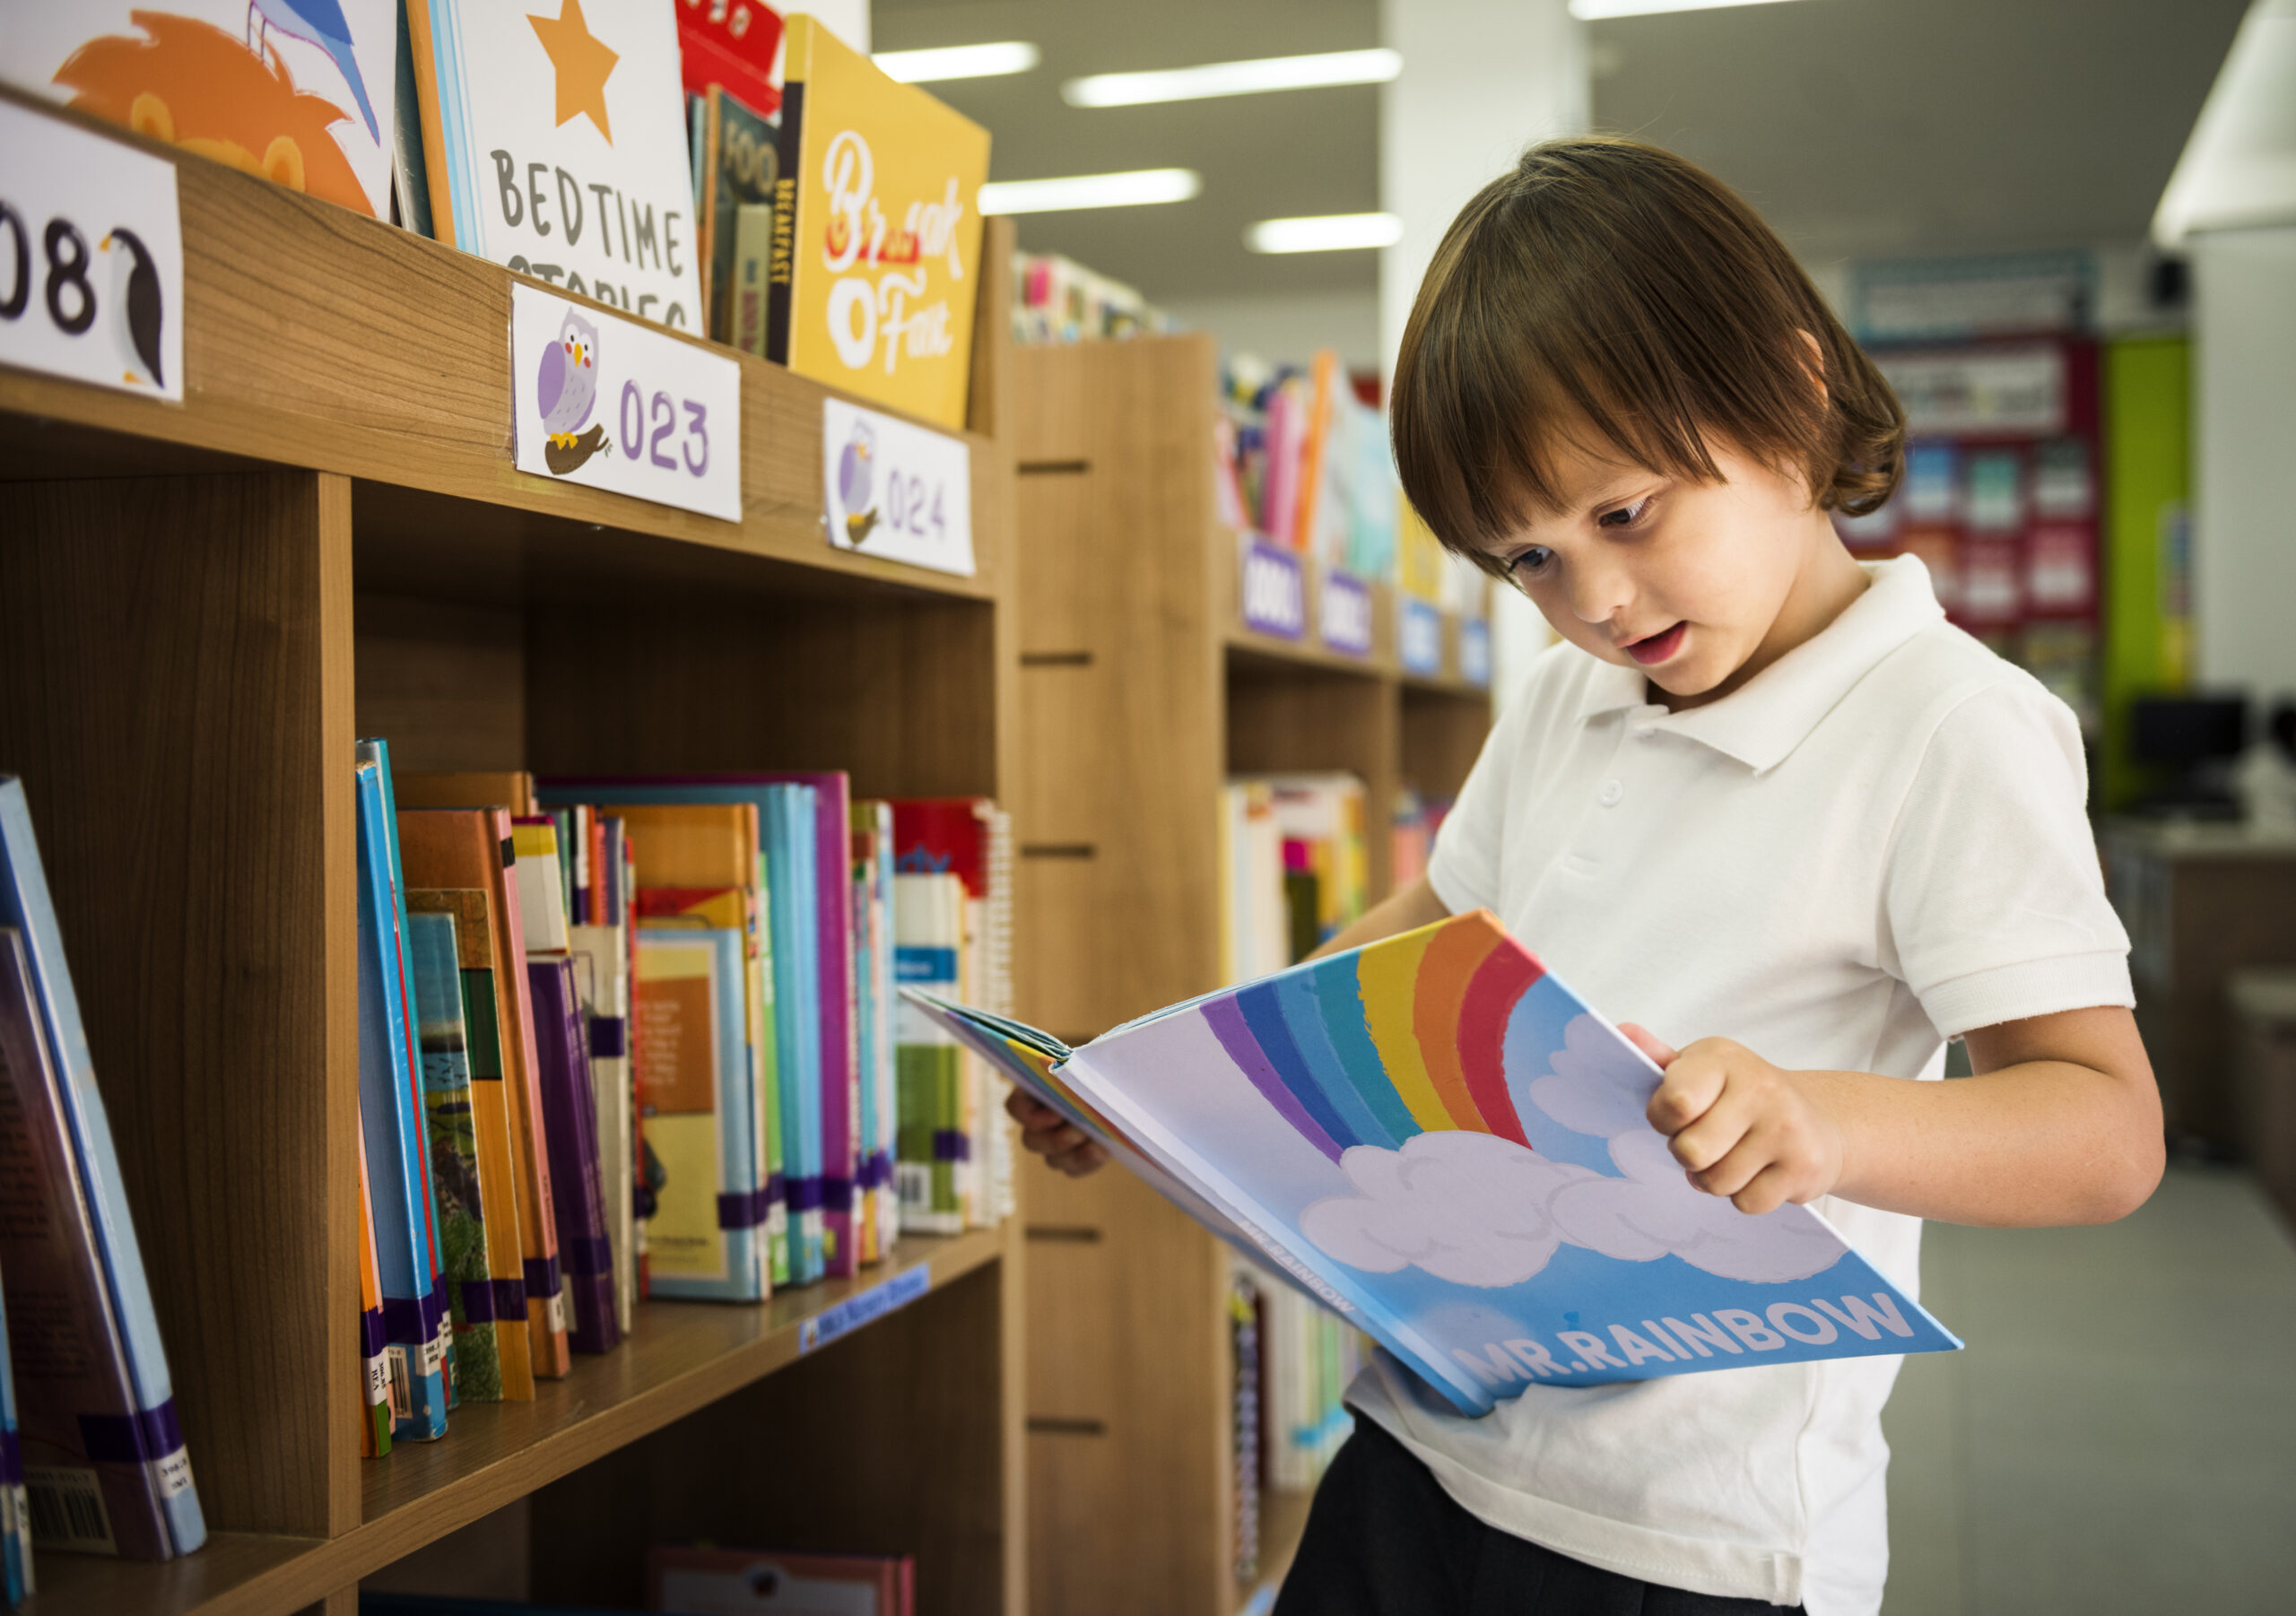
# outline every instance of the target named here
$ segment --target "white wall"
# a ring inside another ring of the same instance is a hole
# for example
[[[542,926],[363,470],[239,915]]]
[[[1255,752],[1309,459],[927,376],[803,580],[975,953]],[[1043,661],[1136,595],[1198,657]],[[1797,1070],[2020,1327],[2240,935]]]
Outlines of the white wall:
[[[1247,352],[1270,363],[1304,363],[1318,348],[1333,347],[1348,370],[1378,370],[1381,363],[1378,295],[1375,289],[1360,291],[1165,301],[1158,305],[1185,327],[1212,333],[1226,351]]]
[[[2197,233],[2187,243],[2195,273],[2194,574],[2199,677],[2205,685],[2248,687],[2258,698],[2296,691],[2296,226]]]
[[[1381,91],[1381,205],[1404,222],[1401,240],[1382,253],[1379,306],[1383,370],[1388,370],[1427,263],[1457,210],[1535,140],[1583,132],[1589,124],[1589,88],[1586,28],[1569,15],[1566,0],[1382,0],[1382,40],[1403,56],[1402,73]],[[1529,602],[1510,589],[1496,593],[1493,621],[1493,689],[1501,706],[1552,635]]]

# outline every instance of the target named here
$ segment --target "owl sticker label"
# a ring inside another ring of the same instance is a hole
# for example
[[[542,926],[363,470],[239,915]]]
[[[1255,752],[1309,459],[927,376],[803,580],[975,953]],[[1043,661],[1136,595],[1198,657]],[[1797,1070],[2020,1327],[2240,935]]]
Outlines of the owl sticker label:
[[[523,472],[603,489],[734,522],[741,521],[740,362],[732,357],[522,283],[512,282],[511,361],[515,465]]]
[[[182,402],[182,251],[175,169],[170,162],[13,103],[0,101],[0,363],[176,402]]]
[[[830,541],[834,547],[970,578],[977,571],[970,526],[970,449],[966,441],[833,397],[823,400],[824,517]]]

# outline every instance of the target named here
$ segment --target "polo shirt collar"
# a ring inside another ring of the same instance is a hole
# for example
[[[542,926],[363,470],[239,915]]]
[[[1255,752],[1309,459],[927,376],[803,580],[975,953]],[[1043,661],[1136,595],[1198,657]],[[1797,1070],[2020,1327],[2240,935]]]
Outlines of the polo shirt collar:
[[[1910,555],[1861,564],[1871,580],[1866,590],[1821,632],[1783,656],[1739,690],[1709,705],[1672,714],[1648,701],[1647,677],[1635,668],[1599,663],[1584,716],[1588,719],[1621,709],[1648,709],[1651,729],[1682,734],[1761,773],[1781,763],[1864,676],[1906,640],[1944,618],[1926,569],[1918,559]]]

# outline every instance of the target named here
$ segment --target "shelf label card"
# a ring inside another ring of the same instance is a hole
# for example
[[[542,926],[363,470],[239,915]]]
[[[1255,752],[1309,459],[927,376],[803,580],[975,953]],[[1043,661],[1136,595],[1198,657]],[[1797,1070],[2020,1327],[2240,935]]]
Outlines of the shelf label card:
[[[1292,640],[1302,638],[1306,626],[1304,576],[1300,556],[1254,535],[1245,535],[1241,545],[1239,593],[1244,627],[1255,631]]]
[[[1442,639],[1441,616],[1436,608],[1423,601],[1406,596],[1402,602],[1399,621],[1399,659],[1405,673],[1416,676],[1431,678],[1439,674],[1442,660]]]
[[[0,102],[0,363],[178,403],[183,399],[183,267],[176,172],[173,164],[67,122],[10,102]]]
[[[738,523],[741,519],[741,377],[739,361],[599,309],[514,281],[511,289],[511,363],[514,458],[518,470]]]
[[[1461,621],[1458,653],[1460,678],[1467,683],[1481,688],[1488,688],[1492,679],[1491,627],[1485,619],[1471,618]]]
[[[1353,656],[1368,656],[1372,647],[1372,598],[1369,585],[1349,574],[1335,570],[1326,573],[1322,581],[1318,630],[1325,645],[1334,652]]]
[[[811,1351],[926,1294],[931,1283],[929,1264],[920,1264],[890,1279],[857,1293],[801,1323],[799,1343],[800,1352]]]
[[[829,542],[836,548],[959,576],[973,577],[977,569],[970,524],[970,447],[963,439],[831,396],[823,402],[823,509]]]

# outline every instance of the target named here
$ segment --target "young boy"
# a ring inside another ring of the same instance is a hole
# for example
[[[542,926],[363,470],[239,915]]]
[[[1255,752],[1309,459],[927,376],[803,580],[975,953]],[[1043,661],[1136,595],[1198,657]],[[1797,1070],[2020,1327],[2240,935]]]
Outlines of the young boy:
[[[1426,275],[1396,361],[1392,430],[1406,492],[1444,543],[1526,593],[1561,636],[1509,703],[1439,836],[1427,875],[1331,942],[1347,948],[1482,906],[1593,1003],[1619,1017],[1665,1073],[1648,1111],[1695,1186],[1757,1214],[1787,1201],[1814,1204],[1898,1285],[1914,1290],[1921,1218],[2001,1226],[2109,1221],[2143,1203],[2163,1168],[2159,1099],[2132,1017],[2126,937],[2101,891],[2074,717],[2033,680],[1945,622],[1918,560],[1857,563],[1835,536],[1831,512],[1871,510],[1899,480],[1904,424],[1893,397],[1777,239],[1738,197],[1692,164],[1639,143],[1587,137],[1538,145],[1461,213]],[[1873,1616],[1887,1569],[1881,1412],[1897,1359],[1750,1368],[1581,1390],[1535,1386],[1484,1419],[1464,1419],[1384,1357],[1350,1389],[1360,1422],[1320,1487],[1279,1614],[1713,1612],[1801,1606],[1815,1616]],[[1098,1149],[1024,1101],[1026,1142],[1072,1172],[1097,1166]],[[1962,1037],[1978,1076],[1939,1083],[1947,1038]]]

